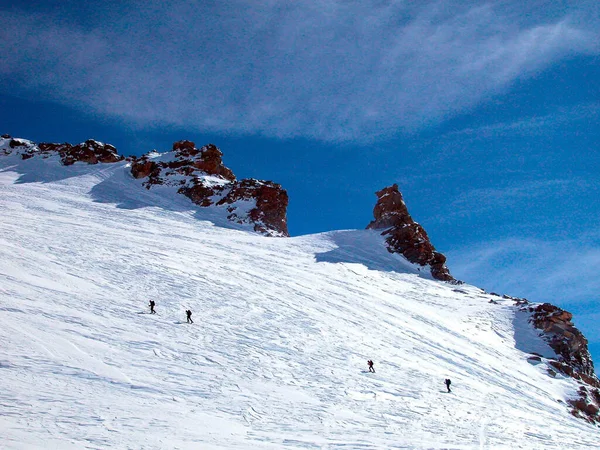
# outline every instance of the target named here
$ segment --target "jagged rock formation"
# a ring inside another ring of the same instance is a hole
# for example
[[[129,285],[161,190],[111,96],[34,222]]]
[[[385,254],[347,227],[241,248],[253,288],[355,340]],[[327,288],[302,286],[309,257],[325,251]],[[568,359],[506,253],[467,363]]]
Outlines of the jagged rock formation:
[[[530,307],[529,310],[532,314],[531,319],[532,324],[537,328],[543,331],[544,338],[554,350],[562,359],[562,361],[572,367],[577,373],[584,374],[588,376],[595,376],[594,368],[592,360],[587,348],[587,340],[579,330],[575,327],[571,321],[572,317],[571,313],[549,303],[545,303],[534,307]]]
[[[47,157],[58,154],[63,164],[68,166],[78,162],[84,162],[89,164],[106,163],[111,163],[122,161],[124,157],[119,155],[115,147],[109,144],[105,144],[91,139],[76,145],[72,145],[68,143],[59,144],[53,143],[41,143],[37,145],[30,141],[22,139],[12,138],[8,135],[3,135],[2,138],[9,140],[8,147],[15,150],[23,159],[28,159],[38,155],[43,157]],[[4,153],[10,153],[6,149]]]
[[[593,423],[600,423],[600,382],[595,374],[593,362],[587,346],[587,340],[571,321],[572,317],[571,313],[549,303],[539,305],[522,307],[531,314],[530,322],[533,326],[541,331],[541,336],[557,354],[559,360],[553,360],[548,362],[553,368],[564,375],[572,377],[580,382],[579,398],[569,400],[574,415],[582,417]],[[548,369],[551,375],[556,377],[556,372],[552,369]]]
[[[268,236],[289,236],[287,225],[288,194],[280,185],[273,182],[253,179],[237,180],[232,171],[223,164],[221,151],[214,145],[210,144],[198,149],[193,142],[185,140],[173,143],[173,151],[163,154],[152,152],[139,158],[133,157],[126,158],[131,164],[131,174],[138,179],[145,179],[142,184],[149,189],[156,185],[176,187],[178,192],[184,194],[194,203],[203,207],[214,205],[224,207],[228,213],[227,218],[234,222],[254,225],[254,230]],[[78,145],[49,143],[36,144],[29,140],[13,138],[9,135],[2,135],[0,142],[0,154],[15,154],[25,160],[37,156],[47,158],[57,155],[65,167],[80,161],[88,164],[107,163],[116,163],[125,159],[114,146],[93,140],[88,140]]]
[[[207,207],[212,205],[225,207],[228,213],[228,219],[234,222],[254,224],[254,230],[268,236],[289,236],[286,216],[288,201],[287,192],[277,183],[252,179],[237,180],[232,171],[222,163],[222,152],[215,146],[210,144],[198,149],[192,141],[179,141],[174,143],[172,152],[163,155],[152,153],[133,160],[130,171],[134,177],[140,179],[145,178],[143,185],[148,189],[158,185],[177,187],[179,193],[186,195],[191,201],[200,206]]]
[[[286,191],[278,184],[268,181],[264,181],[253,179],[244,179],[234,183],[227,195],[220,200],[216,205],[228,205],[227,208],[230,213],[228,219],[242,223],[247,220],[237,213],[234,204],[240,201],[255,201],[256,206],[247,212],[247,219],[254,223],[255,231],[268,235],[273,235],[273,231],[282,236],[288,236],[286,211],[288,203],[288,196]]]
[[[383,229],[381,234],[388,236],[386,240],[388,251],[404,255],[410,262],[424,266],[429,265],[433,277],[439,280],[448,281],[455,281],[445,264],[447,258],[442,254],[437,252],[431,243],[425,230],[411,217],[401,194],[398,189],[398,185],[394,184],[381,190],[376,193],[378,200],[373,211],[375,219],[366,228],[371,229]]]
[[[61,155],[62,163],[67,166],[79,162],[84,162],[89,164],[106,163],[112,163],[120,161],[125,158],[118,154],[116,148],[110,144],[106,144],[93,140],[88,140],[83,143],[73,146],[68,143],[61,144],[45,143],[40,143],[38,146],[42,152],[56,152]]]

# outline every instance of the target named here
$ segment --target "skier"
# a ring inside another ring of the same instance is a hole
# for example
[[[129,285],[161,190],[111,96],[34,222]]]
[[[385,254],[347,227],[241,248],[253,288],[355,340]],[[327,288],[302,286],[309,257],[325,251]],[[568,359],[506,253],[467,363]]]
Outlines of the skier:
[[[155,314],[157,312],[154,309],[155,305],[155,301],[154,300],[150,300],[149,303],[151,314]]]
[[[186,309],[187,323],[193,323],[193,320],[191,318],[192,314],[191,310],[188,309],[187,311]]]
[[[451,391],[450,387],[451,383],[451,380],[449,379],[445,379],[445,384],[447,388],[449,394]]]
[[[375,373],[374,366],[373,368],[374,364],[372,360],[368,360],[369,373],[370,372]]]

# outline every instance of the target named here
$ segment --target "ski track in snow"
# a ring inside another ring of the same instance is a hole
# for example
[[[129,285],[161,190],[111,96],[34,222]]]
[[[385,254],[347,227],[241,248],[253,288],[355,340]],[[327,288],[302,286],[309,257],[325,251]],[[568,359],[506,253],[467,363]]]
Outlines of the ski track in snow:
[[[381,237],[374,231],[341,231],[287,239],[267,238],[239,229],[215,226],[209,209],[205,220],[183,199],[141,189],[122,164],[88,166],[77,164],[75,173],[50,161],[24,161],[3,157],[0,175],[1,234],[0,239],[0,364],[0,432],[2,449],[104,448],[301,449],[468,449],[599,448],[599,429],[571,416],[566,405],[558,401],[577,390],[572,379],[548,377],[543,364],[533,366],[526,361],[527,354],[516,348],[515,333],[527,333],[533,349],[546,346],[516,315],[511,301],[489,304],[490,297],[471,285],[454,286],[426,278],[403,259],[384,250]],[[41,174],[39,179],[24,179],[24,167]],[[148,314],[148,299],[157,300],[156,315]],[[193,310],[194,325],[185,324],[186,308]],[[374,359],[376,374],[367,373],[366,359]],[[451,377],[453,393],[446,393],[443,379]],[[95,194],[102,185],[102,202]]]

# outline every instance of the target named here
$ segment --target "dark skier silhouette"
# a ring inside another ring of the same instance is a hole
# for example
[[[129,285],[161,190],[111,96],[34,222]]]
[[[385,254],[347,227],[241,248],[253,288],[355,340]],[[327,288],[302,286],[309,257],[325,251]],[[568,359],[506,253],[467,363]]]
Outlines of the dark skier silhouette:
[[[451,380],[449,379],[445,379],[445,384],[447,388],[447,390],[450,394],[451,390],[450,387],[451,383]]]
[[[375,373],[374,364],[372,360],[368,360],[368,364],[369,372]]]
[[[191,318],[192,314],[191,310],[188,309],[187,311],[186,309],[187,323],[194,323],[192,319]]]
[[[155,314],[157,312],[154,309],[155,305],[155,301],[154,300],[150,300],[149,302],[150,310],[151,314]]]

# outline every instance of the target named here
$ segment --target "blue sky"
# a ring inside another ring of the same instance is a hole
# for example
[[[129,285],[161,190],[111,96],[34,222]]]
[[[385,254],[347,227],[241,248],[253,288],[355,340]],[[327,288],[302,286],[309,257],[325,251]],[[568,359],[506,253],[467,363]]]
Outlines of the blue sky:
[[[213,142],[223,149],[225,162],[238,176],[271,179],[282,184],[290,193],[289,226],[293,235],[337,229],[364,228],[371,219],[377,189],[398,182],[414,218],[423,224],[438,249],[447,254],[453,275],[486,289],[558,304],[576,313],[575,322],[587,335],[596,362],[600,364],[600,227],[600,1],[395,2],[391,1],[255,1],[233,0],[197,2],[127,1],[0,1],[3,24],[0,34],[0,132],[42,141],[81,141],[91,137],[116,145],[125,154],[142,154],[152,149],[167,150],[175,139],[192,139],[198,144]]]

